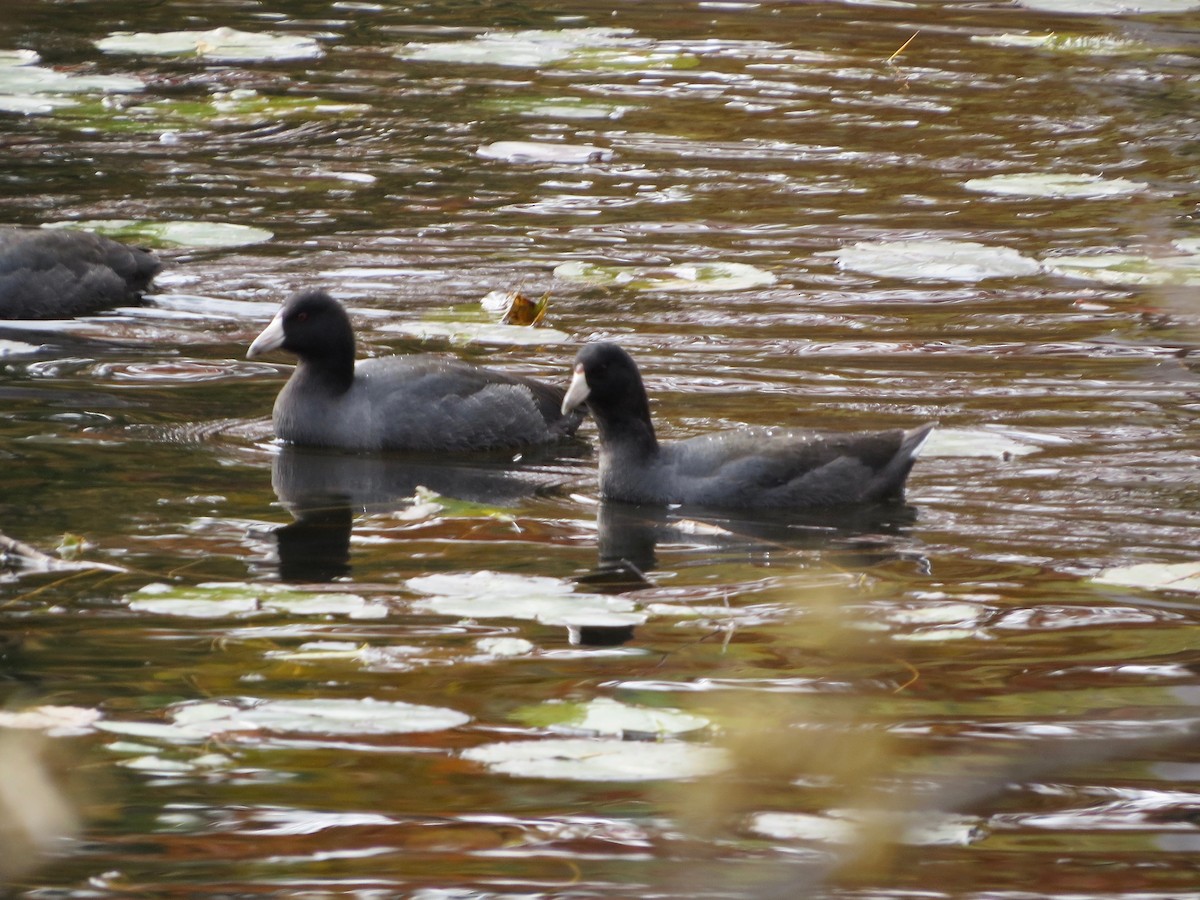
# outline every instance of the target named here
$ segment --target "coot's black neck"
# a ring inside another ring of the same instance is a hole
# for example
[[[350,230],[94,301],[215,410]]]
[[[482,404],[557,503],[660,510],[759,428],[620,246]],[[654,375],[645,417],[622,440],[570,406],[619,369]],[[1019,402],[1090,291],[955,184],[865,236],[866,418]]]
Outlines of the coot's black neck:
[[[658,444],[650,413],[648,398],[639,378],[636,389],[625,392],[616,402],[588,401],[598,428],[601,443],[610,447],[645,458],[653,456],[658,452]]]
[[[349,389],[354,380],[356,350],[353,332],[347,321],[345,329],[337,328],[328,333],[319,348],[306,350],[299,358],[296,376],[318,385],[333,394],[341,394]]]

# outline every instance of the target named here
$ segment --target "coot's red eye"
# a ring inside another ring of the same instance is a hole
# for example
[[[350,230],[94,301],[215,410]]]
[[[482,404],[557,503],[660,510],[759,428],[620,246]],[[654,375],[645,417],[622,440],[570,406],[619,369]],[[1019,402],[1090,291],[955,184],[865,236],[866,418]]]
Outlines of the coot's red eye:
[[[296,314],[296,321],[303,322],[307,320],[309,315],[306,311],[302,311]]]

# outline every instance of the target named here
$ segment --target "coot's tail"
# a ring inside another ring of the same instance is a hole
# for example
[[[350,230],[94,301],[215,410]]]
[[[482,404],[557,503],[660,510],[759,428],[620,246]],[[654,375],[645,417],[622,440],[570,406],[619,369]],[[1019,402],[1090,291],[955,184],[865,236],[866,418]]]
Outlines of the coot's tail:
[[[903,500],[906,480],[923,445],[938,422],[928,422],[920,426],[902,432],[899,446],[896,453],[886,466],[874,477],[872,494],[879,500]]]

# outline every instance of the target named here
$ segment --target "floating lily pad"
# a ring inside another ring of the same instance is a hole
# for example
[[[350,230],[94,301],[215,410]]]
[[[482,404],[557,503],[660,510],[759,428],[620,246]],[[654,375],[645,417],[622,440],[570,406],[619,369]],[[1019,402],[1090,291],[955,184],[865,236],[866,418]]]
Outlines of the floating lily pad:
[[[1195,0],[1019,0],[1020,5],[1036,11],[1094,16],[1111,15],[1133,15],[1155,13],[1185,12],[1200,8],[1200,3]]]
[[[983,835],[982,822],[978,817],[925,811],[918,814],[897,814],[893,812],[853,812],[830,810],[824,815],[778,812],[758,814],[751,819],[751,829],[775,840],[793,840],[840,844],[857,843],[864,828],[877,830],[882,823],[887,823],[886,831],[896,843],[923,846],[962,846],[979,839]]]
[[[500,658],[507,658],[530,655],[535,651],[536,647],[533,643],[522,638],[504,636],[484,638],[476,641],[476,647],[485,657]]]
[[[0,51],[0,110],[21,114],[48,114],[58,109],[77,105],[81,101],[72,95],[126,93],[142,90],[145,84],[137,77],[122,75],[83,75],[62,72],[37,65],[38,57],[31,51]]]
[[[937,280],[971,282],[998,277],[1018,277],[1036,274],[1041,269],[1038,263],[1011,248],[990,246],[975,242],[940,240],[904,240],[898,241],[859,242],[836,251],[817,254],[823,256],[834,256],[841,268],[875,276],[919,280]]]
[[[932,432],[920,451],[923,456],[938,457],[971,457],[1004,458],[1026,455],[1037,452],[1041,449],[1038,445],[1020,440],[1002,432],[980,429],[951,429],[937,428]]]
[[[586,781],[621,782],[696,778],[716,773],[727,766],[727,756],[718,749],[687,743],[625,741],[609,739],[551,739],[535,741],[495,743],[469,749],[463,752],[463,758],[484,764],[492,772],[520,777]]]
[[[52,736],[62,736],[83,734],[91,732],[102,717],[99,711],[91,708],[70,706],[39,706],[20,710],[0,710],[0,728],[10,728],[42,731]]]
[[[100,100],[86,99],[56,111],[56,119],[80,128],[109,133],[141,133],[199,129],[218,123],[260,123],[265,120],[299,117],[309,119],[358,113],[368,109],[368,105],[331,101],[322,97],[264,94],[248,89],[238,89],[231,91],[218,91],[206,98],[172,97],[115,108]],[[344,173],[328,172],[328,177],[346,180],[373,181],[375,177],[361,173]]]
[[[488,109],[530,117],[549,119],[557,121],[570,120],[616,120],[635,107],[590,101],[574,97],[539,97],[529,98],[501,99],[486,101],[481,105]]]
[[[544,142],[516,141],[500,141],[478,147],[477,155],[484,158],[519,164],[526,163],[556,163],[572,165],[583,165],[610,161],[613,155],[612,151],[591,145],[578,145]]]
[[[703,717],[675,710],[627,705],[610,698],[601,697],[587,702],[552,701],[533,707],[527,707],[517,711],[514,716],[526,725],[561,732],[583,732],[621,737],[638,736],[669,737],[699,731],[709,727],[711,723]]]
[[[150,753],[131,757],[118,762],[118,764],[146,775],[151,775],[161,779],[170,778],[197,773],[207,774],[216,771],[230,768],[235,763],[232,758],[221,754],[209,753],[196,756],[189,759],[168,758],[156,753]]]
[[[776,277],[771,273],[747,264],[721,262],[677,265],[663,268],[607,266],[584,262],[574,261],[561,264],[554,269],[555,277],[569,281],[598,285],[613,285],[632,289],[674,292],[724,292],[751,289],[775,284]]]
[[[29,66],[40,62],[40,56],[34,51],[26,49],[17,49],[15,50],[0,50],[0,68],[7,67]]]
[[[129,111],[129,115],[152,116],[165,122],[230,121],[260,122],[267,118],[336,116],[362,112],[370,108],[366,104],[332,101],[321,97],[265,94],[249,89],[217,92],[204,99],[181,98],[163,99],[139,106]]]
[[[51,223],[42,227],[74,228],[92,231],[122,241],[141,245],[164,248],[178,247],[211,248],[239,246],[263,242],[273,238],[272,232],[257,227],[227,223],[194,221],[87,220],[89,221]]]
[[[230,582],[200,584],[193,587],[183,587],[157,583],[147,585],[127,597],[131,610],[155,614],[195,618],[243,617],[264,614],[317,615],[344,615],[354,619],[369,619],[387,617],[387,605],[369,602],[360,596],[346,593],[304,592],[277,585]]]
[[[493,31],[465,40],[430,43],[408,43],[395,52],[399,58],[417,61],[491,65],[540,69],[556,67],[611,70],[646,68],[692,68],[699,63],[694,57],[671,47],[659,45],[649,39],[633,37],[630,29],[600,28],[578,28],[558,30],[526,30],[511,32]]]
[[[1110,284],[1172,286],[1200,285],[1200,241],[1191,239],[1173,241],[1173,248],[1179,253],[1155,255],[1110,251],[1093,252],[1080,255],[1047,257],[1042,261],[1046,270],[1059,275]]]
[[[159,739],[174,743],[198,743],[217,736],[255,740],[259,733],[353,736],[397,734],[436,731],[456,728],[470,721],[470,717],[456,710],[394,701],[379,701],[371,698],[355,699],[328,699],[264,700],[252,698],[236,698],[228,700],[189,702],[172,707],[170,723],[119,722],[109,720],[99,724],[104,730],[116,733]]]
[[[635,612],[635,604],[631,600],[616,596],[576,593],[571,583],[552,578],[483,571],[474,573],[452,573],[415,577],[406,582],[409,589],[426,597],[415,604],[416,608],[439,614],[475,619],[506,618],[533,620],[556,625],[591,625],[609,624],[622,627],[643,622],[646,616]]]
[[[98,49],[107,53],[161,56],[188,56],[220,62],[248,62],[280,60],[314,59],[324,54],[320,44],[312,38],[292,35],[244,32],[227,26],[205,31],[181,31],[158,33],[136,32],[119,32],[95,42]]]
[[[1167,564],[1147,563],[1107,569],[1093,578],[1093,582],[1098,584],[1158,590],[1200,593],[1200,562]]]
[[[367,648],[359,643],[347,641],[313,641],[304,643],[294,650],[277,650],[269,651],[265,654],[266,658],[305,662],[309,661],[360,660],[364,657]]]
[[[0,338],[0,359],[9,356],[16,356],[23,355],[35,352],[39,350],[39,346]]]
[[[1023,173],[993,176],[968,180],[963,184],[967,189],[985,193],[1009,196],[1057,198],[1088,198],[1126,196],[1144,191],[1149,187],[1143,183],[1121,178],[1103,178],[1099,176],[1088,175]]]
[[[977,35],[971,37],[972,41],[995,46],[1025,48],[1091,55],[1138,55],[1159,52],[1144,42],[1108,35],[1056,33]]]
[[[412,498],[412,506],[396,515],[400,519],[422,519],[437,516],[447,518],[491,518],[507,522],[513,522],[512,513],[505,509],[481,503],[448,497],[419,484]]]
[[[551,328],[516,326],[487,322],[421,321],[380,325],[378,330],[405,334],[423,340],[446,340],[456,345],[479,344],[494,346],[537,346],[558,344],[570,342],[572,338],[564,332]]]

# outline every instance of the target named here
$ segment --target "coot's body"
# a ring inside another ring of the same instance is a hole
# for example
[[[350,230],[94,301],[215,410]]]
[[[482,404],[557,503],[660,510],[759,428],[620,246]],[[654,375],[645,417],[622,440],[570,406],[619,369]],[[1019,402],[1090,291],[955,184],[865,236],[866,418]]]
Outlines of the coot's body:
[[[560,412],[564,391],[536,380],[454,360],[423,357],[387,357],[356,361],[354,334],[343,307],[322,290],[306,290],[292,296],[247,351],[251,359],[276,348],[290,351],[300,358],[297,367],[275,401],[273,419],[277,438],[299,445],[357,451],[463,452],[513,450],[557,441],[574,433],[582,415]]]
[[[606,499],[645,504],[679,504],[728,509],[813,509],[877,503],[903,498],[904,484],[922,444],[934,426],[932,422],[914,429],[874,432],[826,433],[770,428],[749,428],[663,443],[657,441],[642,380],[633,358],[615,344],[599,343],[585,346],[577,356],[572,382],[563,404],[564,410],[586,401],[598,426],[600,437],[599,489]]]
[[[65,229],[44,229],[0,226],[0,319],[35,319],[68,318],[92,313],[117,306],[137,304],[161,267],[161,262],[147,252],[92,233]]]

